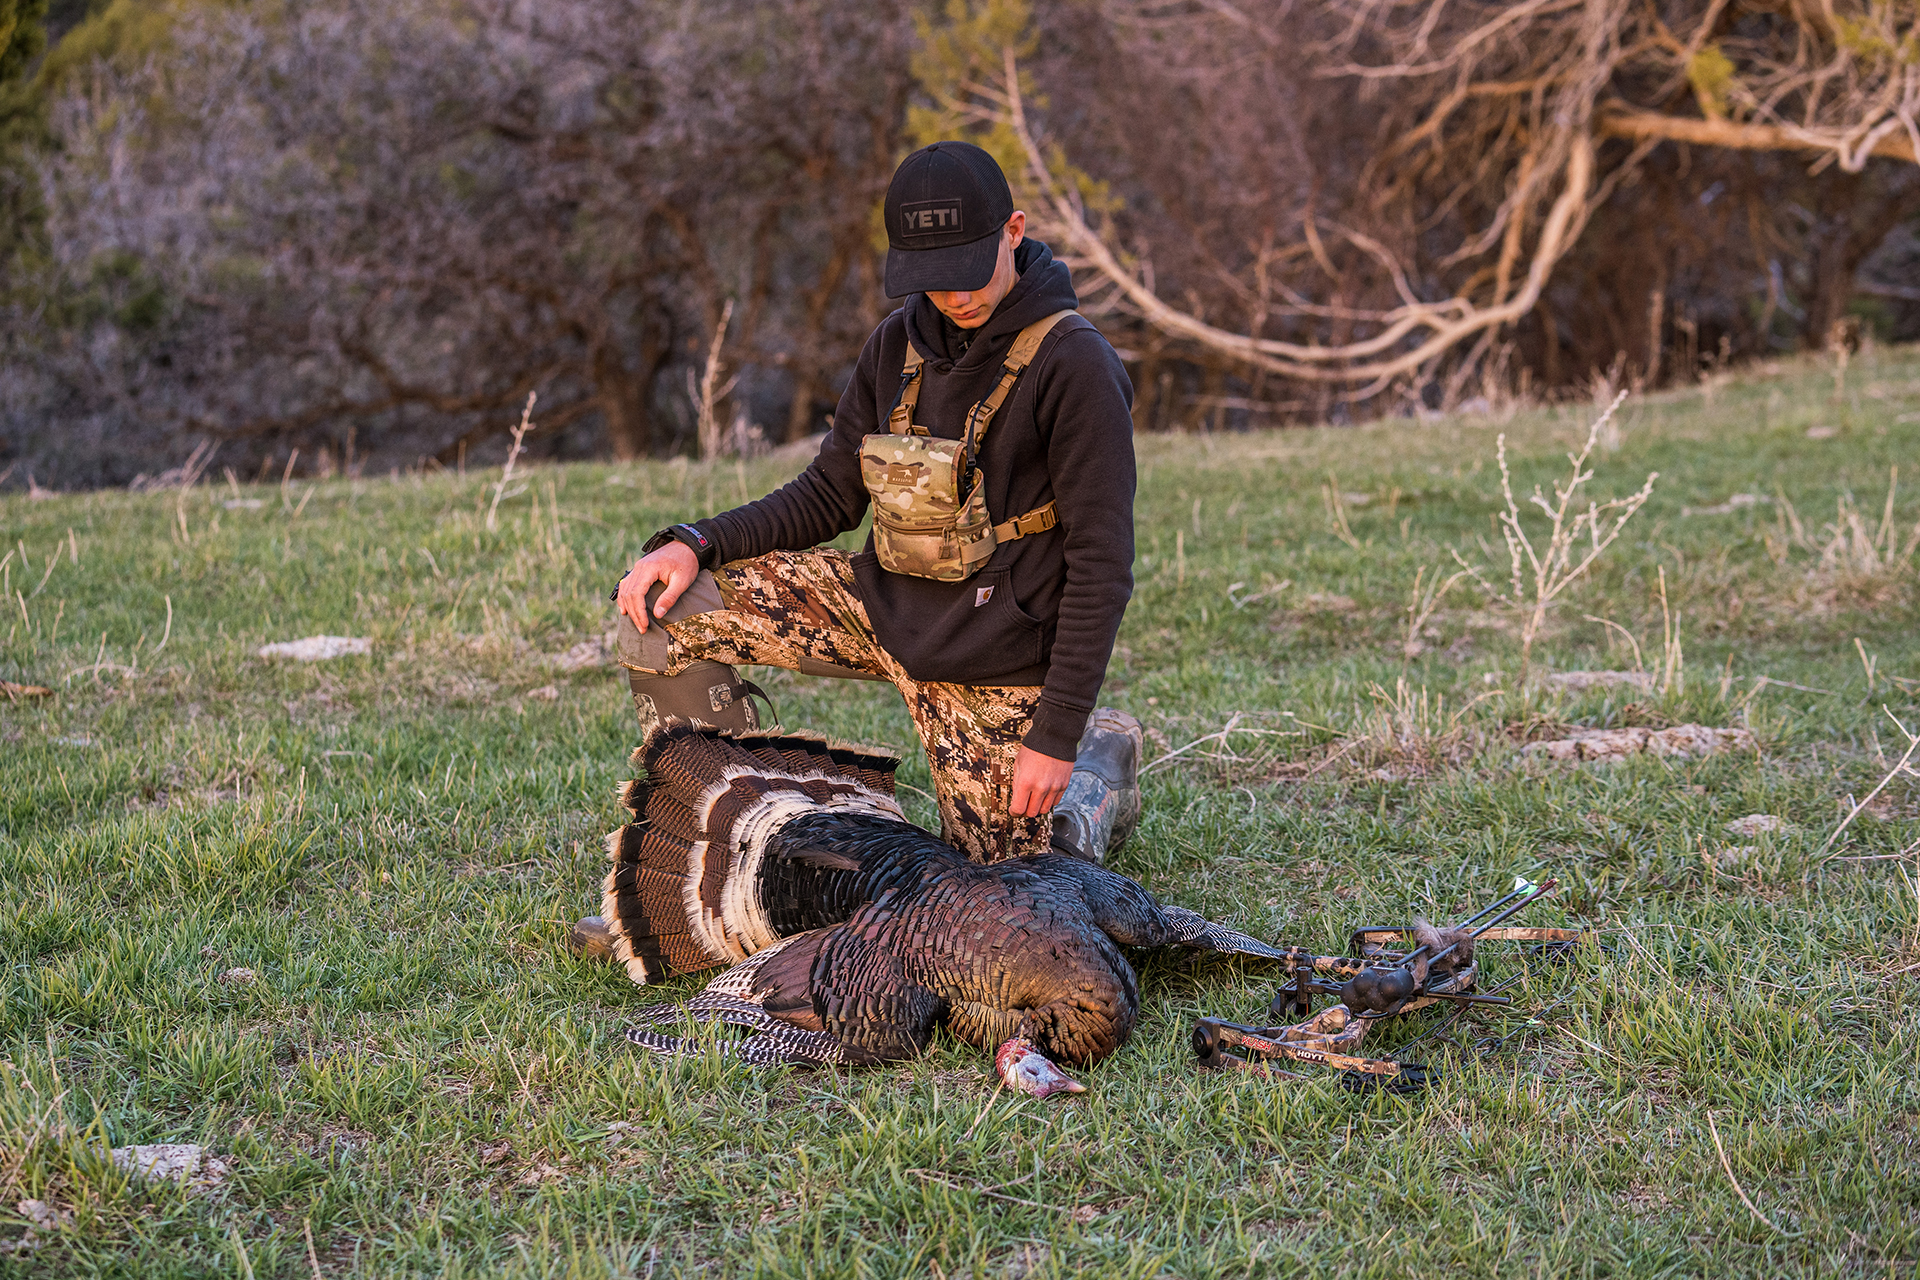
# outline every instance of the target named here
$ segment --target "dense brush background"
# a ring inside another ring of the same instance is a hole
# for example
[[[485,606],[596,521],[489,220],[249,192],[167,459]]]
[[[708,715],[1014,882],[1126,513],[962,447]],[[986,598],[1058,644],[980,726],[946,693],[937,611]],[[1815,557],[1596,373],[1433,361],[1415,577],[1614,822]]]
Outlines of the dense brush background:
[[[1114,246],[1166,299],[1225,330],[1335,345],[1373,332],[1361,312],[1490,288],[1499,217],[1540,103],[1464,119],[1400,154],[1452,86],[1445,74],[1388,82],[1340,73],[1344,61],[1386,62],[1418,6],[1255,1],[1245,6],[1074,0],[924,7],[906,0],[551,0],[5,0],[0,5],[0,472],[13,487],[121,484],[183,465],[243,479],[497,461],[529,390],[541,395],[529,448],[545,459],[698,453],[691,375],[704,371],[712,331],[731,302],[718,421],[731,449],[796,440],[822,430],[865,336],[891,306],[880,287],[878,203],[892,169],[909,148],[960,126],[931,107],[980,70],[936,55],[935,30],[1016,39],[1045,139],[1080,175]],[[1596,380],[1687,383],[1723,364],[1853,337],[1919,338],[1920,168],[1890,159],[1850,172],[1812,155],[1665,145],[1644,154],[1618,138],[1600,143],[1604,195],[1536,310],[1489,345],[1455,351],[1355,404],[1336,385],[1286,383],[1153,329],[1088,276],[1089,309],[1130,362],[1142,430],[1228,428],[1419,413],[1513,393],[1560,395]],[[1820,34],[1810,7],[1668,0],[1644,9],[1679,31],[1704,21],[1746,74],[1752,51]],[[1699,66],[1650,70],[1628,59],[1602,92],[1692,113]],[[1519,23],[1478,74],[1523,79],[1567,34]],[[1343,231],[1366,235],[1405,272],[1396,279]],[[1629,23],[1640,10],[1607,0],[1595,21]]]

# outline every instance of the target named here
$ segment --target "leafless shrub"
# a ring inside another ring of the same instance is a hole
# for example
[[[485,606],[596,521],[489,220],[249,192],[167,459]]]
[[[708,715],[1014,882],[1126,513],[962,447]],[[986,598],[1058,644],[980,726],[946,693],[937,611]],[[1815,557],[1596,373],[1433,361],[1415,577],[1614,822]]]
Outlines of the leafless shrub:
[[[1583,488],[1595,477],[1587,465],[1607,426],[1627,394],[1622,391],[1591,426],[1581,450],[1567,455],[1571,467],[1565,480],[1556,485],[1550,502],[1537,485],[1528,502],[1548,518],[1541,543],[1530,533],[1512,488],[1503,432],[1497,439],[1497,456],[1505,509],[1498,516],[1510,557],[1509,586],[1495,589],[1455,551],[1461,568],[1473,574],[1487,592],[1518,615],[1523,680],[1530,664],[1532,648],[1555,601],[1590,569],[1649,498],[1659,473],[1650,473],[1640,491],[1599,504],[1588,498],[1584,512],[1576,508]]]

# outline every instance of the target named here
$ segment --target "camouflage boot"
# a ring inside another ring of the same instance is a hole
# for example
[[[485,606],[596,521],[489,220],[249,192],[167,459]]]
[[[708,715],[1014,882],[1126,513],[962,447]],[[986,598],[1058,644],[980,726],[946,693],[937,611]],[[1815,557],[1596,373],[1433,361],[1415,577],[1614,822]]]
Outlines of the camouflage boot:
[[[1078,748],[1070,783],[1053,813],[1052,848],[1098,863],[1106,853],[1121,846],[1136,827],[1140,814],[1140,793],[1137,779],[1142,746],[1142,731],[1136,719],[1112,708],[1099,708],[1093,713]]]

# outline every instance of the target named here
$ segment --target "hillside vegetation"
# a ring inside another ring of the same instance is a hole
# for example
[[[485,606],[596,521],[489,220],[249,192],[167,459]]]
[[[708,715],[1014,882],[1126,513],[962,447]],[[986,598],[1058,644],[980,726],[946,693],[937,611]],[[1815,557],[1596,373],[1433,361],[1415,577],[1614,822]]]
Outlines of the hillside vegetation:
[[[1142,717],[1151,742],[1144,825],[1114,862],[1163,897],[1271,938],[1336,952],[1355,926],[1465,915],[1528,875],[1565,884],[1528,922],[1594,926],[1604,942],[1565,966],[1527,966],[1515,1013],[1406,1050],[1439,1073],[1425,1094],[1358,1094],[1337,1082],[1196,1073],[1187,1036],[1201,1014],[1260,1022],[1278,979],[1240,962],[1146,962],[1140,1029],[1071,1102],[994,1099],[985,1059],[946,1040],[916,1064],[867,1073],[764,1072],[642,1059],[617,1039],[628,1011],[699,983],[637,991],[618,970],[568,957],[561,939],[592,903],[635,724],[622,679],[604,665],[564,671],[553,655],[594,655],[615,579],[652,529],[757,495],[802,461],[540,466],[498,491],[499,470],[0,500],[6,627],[0,679],[54,690],[0,702],[0,1241],[22,1239],[32,1199],[72,1217],[0,1258],[0,1276],[1019,1276],[1908,1274],[1920,1247],[1915,1060],[1920,1047],[1920,788],[1894,768],[1920,725],[1920,350],[1878,350],[1627,402],[1594,453],[1594,497],[1626,496],[1659,471],[1648,505],[1549,613],[1523,673],[1518,612],[1487,594],[1509,584],[1495,437],[1504,432],[1517,497],[1556,480],[1599,410],[1587,404],[1355,429],[1141,439],[1138,583],[1104,696]],[[894,691],[755,670],[787,724],[896,747],[909,789],[930,785]],[[1583,766],[1545,762],[1524,747],[1587,729],[1690,724],[1749,729],[1754,750]],[[105,1149],[157,1141],[203,1143],[228,1167],[207,1191],[132,1182]],[[318,634],[371,638],[372,654],[307,665],[255,657],[260,645]],[[1376,1030],[1364,1051],[1385,1056],[1437,1024],[1423,1012]],[[1567,692],[1549,674],[1637,669],[1646,682]],[[1466,562],[1481,570],[1440,595],[1409,635],[1407,608]],[[1524,971],[1489,947],[1488,982]]]

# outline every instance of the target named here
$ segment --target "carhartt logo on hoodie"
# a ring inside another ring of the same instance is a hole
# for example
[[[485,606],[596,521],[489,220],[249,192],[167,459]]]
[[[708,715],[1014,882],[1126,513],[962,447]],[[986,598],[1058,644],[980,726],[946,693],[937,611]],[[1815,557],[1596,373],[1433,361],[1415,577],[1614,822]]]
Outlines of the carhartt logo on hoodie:
[[[995,590],[993,586],[976,587],[974,607],[978,608],[987,604]]]

